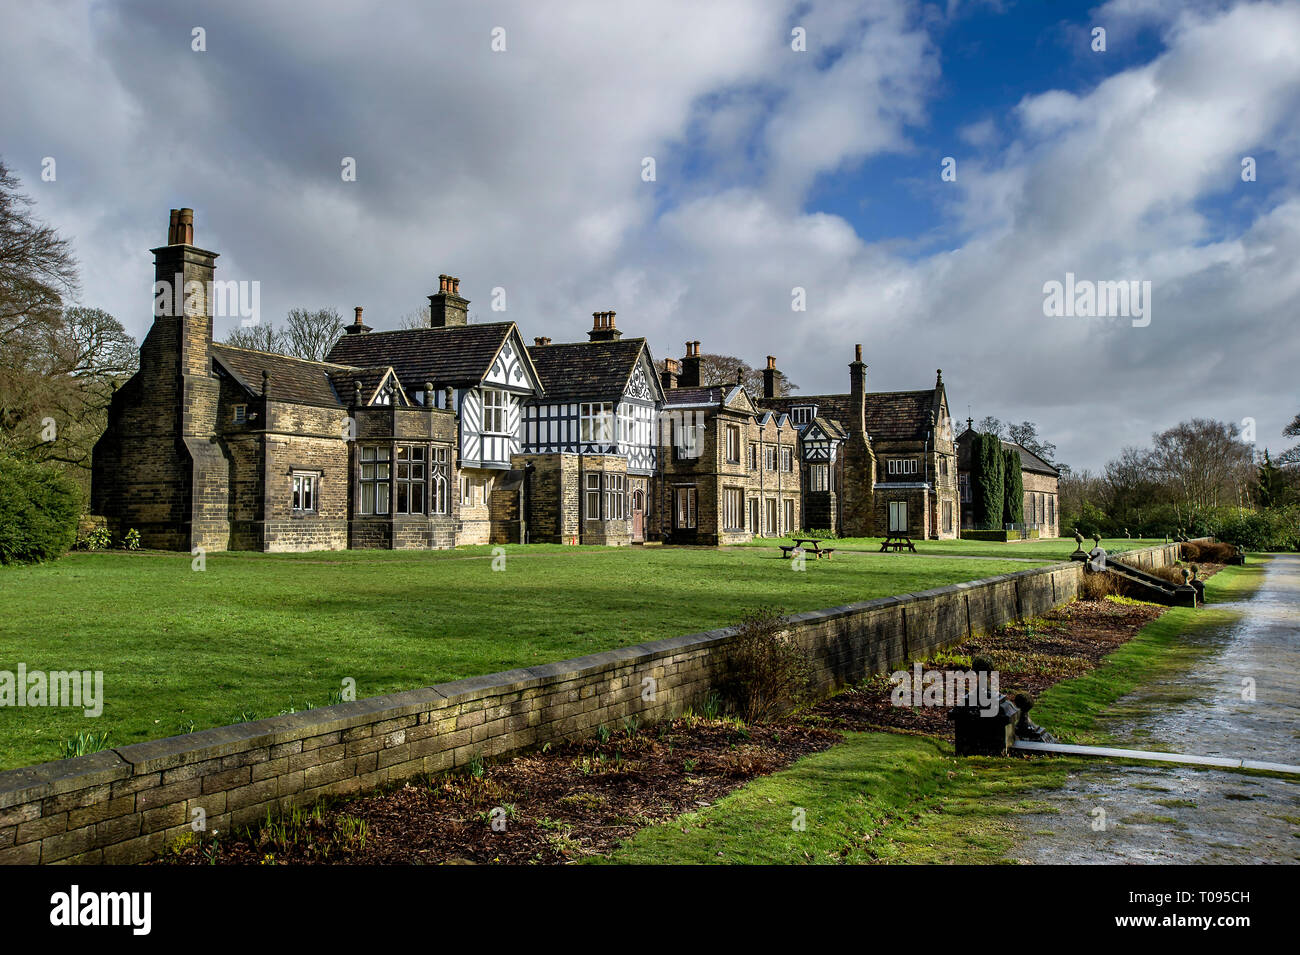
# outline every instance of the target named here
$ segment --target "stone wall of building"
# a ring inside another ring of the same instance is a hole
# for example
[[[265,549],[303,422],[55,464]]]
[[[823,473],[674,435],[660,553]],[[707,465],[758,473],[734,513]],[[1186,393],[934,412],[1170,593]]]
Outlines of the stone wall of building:
[[[176,837],[190,832],[195,809],[203,809],[210,831],[254,824],[271,813],[427,773],[437,773],[556,740],[583,738],[630,715],[647,722],[669,718],[700,702],[714,685],[734,630],[723,629],[662,640],[574,659],[117,748],[77,758],[0,773],[0,864],[73,863],[136,863],[156,856]],[[792,615],[787,631],[808,653],[821,695],[1014,620],[1037,615],[1074,597],[1084,571],[1080,563],[1066,563],[922,592]],[[1129,554],[1129,561],[1147,567],[1168,565],[1177,560],[1179,545],[1171,543]]]
[[[1029,471],[1021,471],[1024,488],[1024,521],[1036,523],[1040,526],[1040,537],[1060,537],[1059,516],[1058,478]]]

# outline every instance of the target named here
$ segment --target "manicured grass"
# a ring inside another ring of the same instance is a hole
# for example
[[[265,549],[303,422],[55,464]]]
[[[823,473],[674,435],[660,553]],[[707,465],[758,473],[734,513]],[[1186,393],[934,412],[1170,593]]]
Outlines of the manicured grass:
[[[1011,542],[1001,542],[966,540],[931,540],[913,539],[919,555],[991,557],[996,558],[1028,558],[1053,562],[1067,560],[1076,547],[1075,540],[1071,537]],[[842,551],[865,551],[878,553],[883,538],[842,538],[826,541],[824,546],[837,548],[837,555]],[[1109,553],[1117,554],[1124,551],[1166,543],[1163,539],[1102,539],[1101,546]],[[775,548],[778,544],[792,544],[790,538],[754,540],[738,546]],[[1093,542],[1089,539],[1084,542],[1084,550],[1092,550]]]
[[[1017,813],[1042,811],[1044,805],[1029,798],[1033,791],[1060,787],[1069,772],[1085,765],[1080,759],[955,759],[949,743],[928,737],[852,732],[841,745],[803,759],[786,770],[755,781],[708,808],[639,832],[616,852],[610,861],[633,864],[741,863],[986,863],[1003,861],[1014,840],[1009,817]],[[1100,717],[1135,687],[1170,674],[1198,652],[1185,641],[1195,629],[1221,627],[1233,620],[1235,611],[1210,604],[1199,610],[1175,608],[1147,626],[1095,670],[1050,688],[1038,700],[1032,717],[1061,737],[1082,741],[1105,740],[1096,728]],[[1206,582],[1207,601],[1242,599],[1258,586],[1265,568],[1259,563],[1225,569]],[[805,810],[806,831],[791,827],[794,810]]]
[[[926,737],[875,733],[849,733],[843,743],[803,759],[785,771],[756,780],[708,808],[638,832],[607,861],[629,864],[695,864],[728,863],[772,864],[955,863],[975,864],[999,862],[1013,843],[1006,813],[1038,811],[1042,806],[1017,797],[1030,788],[1060,786],[1069,765],[1064,761],[1029,762],[979,758],[955,759],[950,744]],[[803,810],[805,830],[795,829],[796,811]],[[997,814],[986,809],[994,801],[1002,808]]]
[[[1024,569],[1033,565],[1000,561],[958,561],[910,555],[850,554],[808,563],[802,573],[774,552],[750,549],[533,547],[505,547],[505,569],[495,573],[490,547],[442,552],[349,552],[296,555],[210,554],[203,572],[192,571],[190,555],[151,552],[75,554],[42,566],[0,568],[0,670],[103,670],[105,699],[103,715],[94,720],[73,709],[0,707],[0,768],[58,759],[60,742],[80,732],[108,732],[114,746],[327,703],[345,678],[355,679],[358,698],[557,660],[734,623],[746,608],[773,603],[793,612],[833,606]]]

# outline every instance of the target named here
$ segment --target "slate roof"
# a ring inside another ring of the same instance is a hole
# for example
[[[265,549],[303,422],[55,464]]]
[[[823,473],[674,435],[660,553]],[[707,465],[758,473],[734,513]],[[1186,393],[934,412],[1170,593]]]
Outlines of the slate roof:
[[[833,439],[842,440],[847,437],[847,432],[836,420],[816,415],[808,425],[815,425],[821,428],[827,435]]]
[[[369,368],[351,369],[330,371],[328,375],[336,393],[342,401],[350,403],[355,390],[355,383],[360,382],[363,403],[369,405],[373,400],[380,385],[392,369],[388,364]],[[400,377],[395,375],[399,402],[408,403]]]
[[[282,355],[213,343],[210,354],[253,396],[262,395],[262,371],[269,372],[271,396],[275,399],[328,407],[340,407],[344,405],[331,380],[331,374],[338,375],[359,370],[329,362],[315,362]]]
[[[1002,440],[1001,444],[1004,449],[1015,449],[1020,457],[1022,470],[1060,478],[1060,471],[1050,464],[1018,443]],[[969,470],[971,465],[971,438],[976,432],[969,428],[956,438],[958,470]]]
[[[708,386],[670,389],[665,389],[665,405],[684,405],[721,404],[729,390],[727,386],[712,385]]]
[[[931,412],[938,413],[935,388],[925,390],[866,393],[866,425],[869,436],[874,440],[925,440],[932,423]],[[758,399],[759,405],[788,413],[793,406],[816,405],[818,418],[834,421],[846,433],[852,416],[850,394],[831,395],[805,395]]]
[[[527,347],[527,351],[539,375],[547,400],[566,401],[595,398],[616,401],[623,394],[645,344],[644,337],[607,341],[563,343]]]
[[[328,361],[366,367],[391,365],[406,388],[421,388],[426,381],[431,381],[436,388],[477,386],[486,375],[499,350],[515,327],[513,322],[502,322],[431,328],[409,329],[346,335],[339,340],[327,356]]]

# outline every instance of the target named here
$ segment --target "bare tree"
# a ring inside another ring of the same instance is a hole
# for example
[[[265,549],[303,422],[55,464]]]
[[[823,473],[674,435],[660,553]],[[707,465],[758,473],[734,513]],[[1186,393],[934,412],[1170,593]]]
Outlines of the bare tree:
[[[57,325],[60,320],[64,299],[76,296],[78,288],[77,266],[68,240],[59,236],[55,230],[37,221],[29,210],[34,201],[18,191],[19,181],[0,160],[0,342],[8,342],[15,335]]]
[[[78,286],[77,268],[69,243],[51,228],[37,221],[30,211],[33,201],[19,191],[19,181],[0,160],[0,445],[21,450],[30,444],[30,435],[17,433],[29,429],[46,392],[45,375],[52,373],[63,320],[63,300],[76,294]]]
[[[1285,467],[1295,465],[1300,465],[1300,445],[1295,445],[1285,450],[1277,456],[1275,463]],[[1300,414],[1297,414],[1294,418],[1283,430],[1283,435],[1287,437],[1300,437]]]
[[[312,311],[300,308],[290,309],[284,336],[287,353],[295,357],[321,362],[343,333],[343,320],[336,308],[328,307]]]
[[[281,354],[287,354],[288,344],[282,331],[275,328],[272,322],[266,321],[247,327],[240,326],[233,328],[224,340],[226,344],[236,347]]]
[[[741,382],[751,395],[763,395],[763,371],[751,367],[747,362],[734,356],[704,353],[700,354],[700,385],[720,384],[729,385],[736,383],[738,371],[741,377]],[[776,395],[787,396],[800,387],[778,371],[776,383]],[[656,362],[657,370],[662,374],[664,367],[663,359]]]
[[[424,305],[418,310],[404,314],[398,320],[398,329],[422,329],[431,327],[431,310],[428,305]]]
[[[1039,435],[1036,424],[1027,420],[1016,424],[1009,424],[1006,429],[1009,439],[1027,449],[1050,464],[1056,465],[1057,448],[1054,444],[1047,441]]]
[[[1166,483],[1172,498],[1178,520],[1186,522],[1198,511],[1222,505],[1241,505],[1245,503],[1249,485],[1254,476],[1253,452],[1250,446],[1238,440],[1236,429],[1229,423],[1203,419],[1192,419],[1153,436],[1154,445],[1150,460],[1153,472]]]

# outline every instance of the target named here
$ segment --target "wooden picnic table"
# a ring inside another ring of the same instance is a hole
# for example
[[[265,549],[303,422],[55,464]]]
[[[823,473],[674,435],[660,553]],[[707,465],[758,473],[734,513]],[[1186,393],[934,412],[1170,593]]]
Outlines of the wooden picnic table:
[[[793,545],[779,545],[782,552],[783,558],[790,558],[795,550],[811,550],[817,558],[825,556],[830,560],[834,552],[834,548],[820,548],[820,543],[825,539],[803,538],[792,538]],[[811,545],[810,547],[804,545]]]
[[[912,540],[906,534],[898,533],[890,533],[885,538],[880,547],[880,552],[887,552],[891,550],[896,552],[900,552],[905,549],[915,553],[916,549]]]

